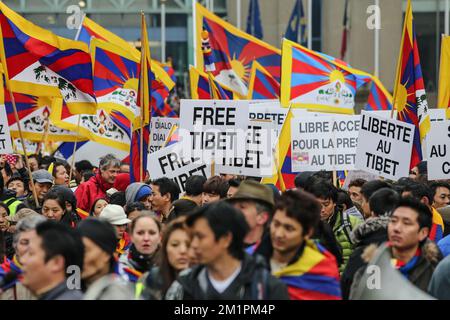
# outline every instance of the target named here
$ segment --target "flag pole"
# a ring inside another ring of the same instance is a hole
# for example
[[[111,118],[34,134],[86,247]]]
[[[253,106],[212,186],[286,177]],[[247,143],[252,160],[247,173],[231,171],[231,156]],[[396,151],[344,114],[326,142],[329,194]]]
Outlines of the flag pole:
[[[72,160],[70,169],[69,178],[69,184],[72,179],[74,166],[75,164],[76,153],[78,141],[79,133],[80,129],[81,115],[78,115],[77,124],[77,134],[76,139],[74,145],[72,156]]]
[[[24,150],[25,161],[30,181],[31,184],[33,197],[37,208],[38,206],[39,208],[39,203],[35,187],[34,181],[32,175],[28,156],[24,140],[17,109],[14,96],[12,90],[10,86],[8,86],[9,92],[11,97],[11,101],[13,106],[14,114],[18,129],[21,142],[23,150]]]
[[[393,118],[396,107],[399,83],[402,64],[402,56],[405,37],[407,25],[406,24],[408,20],[408,16],[410,13],[410,8],[411,4],[410,0],[408,0],[407,10],[406,12],[404,21],[403,26],[403,30],[400,49],[399,54],[397,66],[397,70],[396,79],[394,86],[393,102],[393,106],[391,112],[391,116],[389,117]]]
[[[164,63],[166,62],[166,29],[165,31],[166,25],[166,0],[161,0],[161,62]]]
[[[308,49],[312,50],[312,0],[308,0]]]
[[[197,20],[196,13],[196,0],[192,0],[192,11],[193,29],[193,42],[194,56],[193,54],[194,62],[194,66],[197,67],[198,67],[197,55],[197,23],[196,18]]]
[[[139,88],[140,90],[140,94],[141,108],[140,112],[141,117],[140,122],[141,122],[140,131],[141,131],[140,138],[140,153],[141,157],[139,166],[140,166],[139,176],[140,182],[144,181],[143,180],[143,160],[144,152],[143,148],[144,136],[144,108],[143,103],[144,105],[144,100],[143,83],[145,80],[143,76],[143,72],[145,64],[144,62],[145,60],[145,55],[142,50],[145,50],[142,44],[143,44],[143,39],[141,39],[141,71],[140,75],[141,79],[140,83],[141,87]],[[145,15],[143,11],[141,11],[141,23],[142,33],[143,35],[143,31],[145,19]]]
[[[241,29],[241,0],[236,0],[236,4],[237,8],[236,12],[237,14],[237,28],[240,29]]]
[[[378,79],[379,77],[379,60],[380,56],[379,56],[380,36],[380,31],[377,24],[375,29],[374,38],[375,38],[374,47],[374,74]],[[379,8],[380,4],[379,0],[375,0],[375,4],[377,8]]]

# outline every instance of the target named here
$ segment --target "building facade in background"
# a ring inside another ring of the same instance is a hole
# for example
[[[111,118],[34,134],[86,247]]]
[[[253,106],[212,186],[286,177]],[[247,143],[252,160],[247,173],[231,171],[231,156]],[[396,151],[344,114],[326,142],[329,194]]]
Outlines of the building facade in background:
[[[38,25],[49,29],[62,36],[74,38],[77,30],[67,28],[67,8],[71,5],[78,5],[90,18],[128,41],[139,43],[140,29],[138,14],[141,10],[150,16],[148,24],[153,57],[159,60],[161,56],[161,0],[3,0],[7,5]],[[420,49],[423,73],[428,91],[430,105],[435,107],[440,49],[440,37],[444,30],[444,14],[445,0],[413,0],[414,15]],[[166,10],[166,56],[172,58],[181,85],[187,84],[188,65],[193,63],[193,38],[192,0],[165,0]],[[379,59],[380,67],[380,78],[387,88],[392,92],[402,31],[403,14],[406,7],[406,0],[379,0],[381,16],[380,45]],[[372,73],[374,72],[374,30],[370,30],[366,24],[371,15],[367,11],[370,5],[375,4],[375,0],[349,0],[348,15],[350,29],[346,61],[354,67]],[[313,33],[313,48],[338,58],[340,54],[345,0],[312,0]],[[295,0],[259,0],[264,36],[263,40],[279,48],[292,11]],[[249,5],[249,0],[202,0],[202,4],[213,8],[214,12],[237,26],[239,11],[241,29],[245,29]],[[308,0],[302,0],[307,16]]]

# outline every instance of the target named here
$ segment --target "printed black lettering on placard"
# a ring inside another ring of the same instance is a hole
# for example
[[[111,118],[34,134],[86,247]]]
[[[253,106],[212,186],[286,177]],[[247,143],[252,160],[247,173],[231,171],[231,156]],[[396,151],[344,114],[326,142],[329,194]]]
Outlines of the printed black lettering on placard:
[[[236,125],[235,121],[236,115],[236,108],[232,107],[194,107],[193,125],[199,120],[202,120],[202,125],[213,126],[232,126]]]

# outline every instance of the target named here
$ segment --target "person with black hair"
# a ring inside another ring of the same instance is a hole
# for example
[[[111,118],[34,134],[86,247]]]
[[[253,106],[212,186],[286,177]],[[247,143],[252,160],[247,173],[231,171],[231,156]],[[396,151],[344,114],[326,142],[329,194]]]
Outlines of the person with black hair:
[[[227,193],[227,197],[228,199],[234,196],[234,195],[237,191],[242,181],[238,179],[231,179],[228,181],[229,187]]]
[[[392,212],[397,206],[401,198],[397,192],[389,188],[382,188],[377,191],[371,196],[369,201],[372,212],[371,217],[366,220],[360,225],[356,227],[351,236],[355,246],[354,250],[349,259],[341,278],[341,286],[344,299],[348,299],[353,278],[355,274],[365,263],[362,257],[364,250],[371,244],[379,245],[388,240],[387,229]]]
[[[118,191],[111,194],[109,198],[109,204],[113,204],[118,205],[122,207],[126,207],[126,193],[122,191]]]
[[[243,214],[226,202],[220,201],[200,208],[187,218],[187,224],[192,230],[192,236],[191,247],[198,259],[200,264],[192,268],[181,272],[178,278],[167,291],[166,299],[173,300],[261,300],[289,299],[285,285],[271,275],[268,270],[263,258],[259,256],[254,257],[246,254],[243,248],[245,237],[249,229]]]
[[[353,202],[362,205],[362,198],[361,189],[364,184],[368,182],[364,179],[358,178],[351,181],[350,182],[348,186],[348,192],[350,197]]]
[[[394,267],[406,278],[413,284],[423,291],[427,291],[434,270],[439,262],[442,258],[440,251],[436,244],[428,239],[428,235],[430,231],[432,223],[432,214],[430,209],[426,205],[411,197],[405,197],[400,199],[390,218],[388,225],[388,244],[393,262]],[[359,286],[359,282],[366,269],[365,265],[356,272],[352,286],[350,297],[352,300],[352,292]],[[371,245],[364,250],[363,256],[366,264],[373,258],[378,245]],[[383,275],[383,269],[379,273]]]
[[[169,179],[164,177],[150,182],[151,192],[152,190],[149,200],[151,203],[151,210],[158,214],[162,223],[166,223],[168,220],[170,212],[172,208],[172,203],[179,199],[180,190],[177,184],[173,181]]]
[[[314,195],[322,206],[320,214],[320,219],[330,225],[336,238],[342,249],[343,257],[343,262],[340,266],[340,273],[344,270],[346,264],[353,250],[353,242],[351,236],[352,231],[360,224],[363,222],[360,218],[349,214],[345,212],[337,205],[338,195],[338,189],[328,182],[319,180],[309,187],[307,191]]]
[[[75,162],[75,167],[74,176],[77,183],[78,184],[80,184],[84,173],[89,172],[93,172],[94,168],[94,166],[87,160],[80,160],[82,161]],[[90,179],[85,180],[86,181]]]
[[[433,195],[433,202],[432,204],[435,209],[439,209],[450,205],[450,184],[445,182],[435,182],[431,184],[430,183],[430,187]]]
[[[342,189],[338,189],[337,207],[338,206],[345,213],[343,214],[347,214],[355,216],[359,219],[364,220],[363,216],[357,207],[356,207],[358,204],[355,205],[350,196],[349,193]]]
[[[203,176],[197,175],[193,175],[188,178],[185,183],[185,195],[181,198],[184,199],[190,200],[194,202],[195,202],[197,206],[201,206],[202,200],[203,186],[207,179]]]
[[[372,195],[378,190],[384,188],[391,188],[391,186],[387,182],[379,180],[375,180],[365,183],[361,188],[361,192],[362,198],[361,205],[363,212],[362,212],[365,219],[369,218],[371,214],[371,208],[370,210],[369,200]]]
[[[5,189],[4,180],[3,181],[3,177],[0,173],[0,201],[4,203],[8,208],[8,215],[9,215],[13,216],[16,212],[22,208],[26,207],[26,205],[21,201],[17,200],[16,196],[16,192],[13,190]]]
[[[428,181],[428,172],[427,161],[421,161],[421,162],[411,169],[409,177],[410,178],[416,182],[425,183]]]
[[[51,166],[51,173],[54,179],[54,185],[60,185],[64,186],[69,187],[70,182],[69,179],[69,174],[66,168],[67,164],[60,161],[55,161]]]
[[[99,217],[102,211],[109,203],[109,202],[107,199],[103,198],[98,198],[94,203],[89,213],[91,217]]]
[[[281,199],[277,203],[274,215],[270,225],[271,248],[264,255],[270,264],[271,272],[288,286],[290,300],[336,300],[341,298],[339,283],[339,273],[336,258],[317,241],[311,240],[318,227],[320,220],[321,205],[311,194],[298,190],[290,190],[281,195]]]
[[[60,186],[55,186],[46,194],[43,202],[42,213],[47,219],[62,223],[74,229],[78,223],[78,222],[82,220],[81,216],[77,214],[76,210],[77,208],[76,203],[76,199],[71,190],[66,187]]]
[[[115,262],[114,254],[117,242],[115,231],[113,226],[105,221],[93,218],[88,218],[80,223],[77,228],[77,232],[81,235],[83,244],[85,249],[84,255],[83,270],[81,276],[86,288],[84,298],[84,300],[134,300],[134,295],[132,286],[121,277],[114,272]]]
[[[222,199],[226,199],[229,186],[228,181],[223,178],[224,177],[218,176],[213,176],[208,179],[203,185],[202,204],[203,205],[221,200]]]
[[[418,200],[427,206],[431,211],[433,216],[431,229],[429,233],[429,238],[433,241],[437,243],[443,238],[444,228],[444,222],[442,217],[438,211],[432,206],[433,200],[433,193],[431,188],[427,184],[419,182],[414,181],[409,183],[404,187],[402,195],[404,197],[410,196]]]
[[[28,155],[28,160],[31,172],[33,172],[39,170],[39,165],[40,167],[39,160],[39,156],[36,154],[30,154],[32,155]]]
[[[15,198],[20,201],[22,201],[26,199],[29,193],[28,186],[24,179],[19,175],[14,174],[8,181],[6,184],[6,188],[11,191],[15,192]]]
[[[22,258],[23,272],[22,284],[26,287],[41,300],[79,300],[83,297],[80,284],[75,277],[73,281],[68,281],[69,276],[76,272],[82,272],[83,266],[84,247],[80,235],[68,226],[52,221],[46,221],[37,225],[36,229],[31,235],[28,249]]]
[[[125,208],[125,213],[128,219],[132,221],[143,211],[147,210],[146,209],[143,203],[139,202],[135,202],[128,205]]]
[[[307,187],[310,181],[310,179],[309,178],[314,175],[314,172],[310,172],[306,171],[298,174],[297,175],[294,180],[294,183],[296,188],[301,190],[305,190]]]

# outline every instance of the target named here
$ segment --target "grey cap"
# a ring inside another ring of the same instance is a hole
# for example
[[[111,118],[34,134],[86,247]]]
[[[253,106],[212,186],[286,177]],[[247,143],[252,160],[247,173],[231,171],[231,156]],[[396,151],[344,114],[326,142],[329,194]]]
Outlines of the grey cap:
[[[33,181],[40,183],[48,183],[53,184],[53,176],[46,170],[41,169],[41,170],[34,171],[32,174]]]

